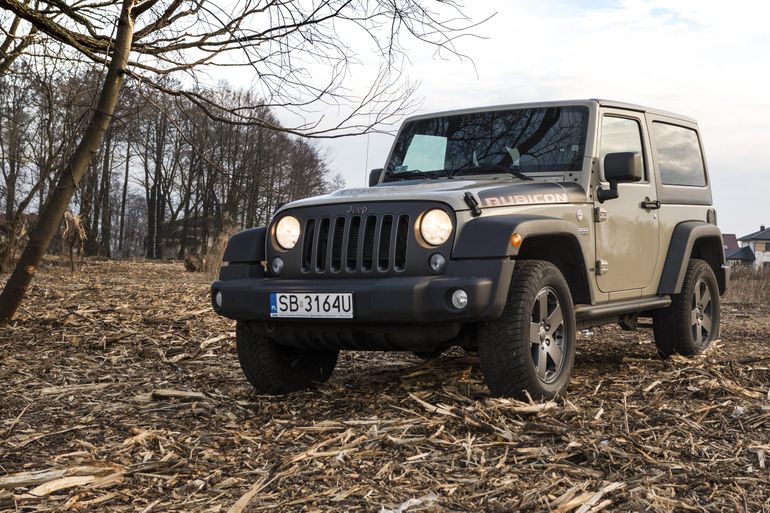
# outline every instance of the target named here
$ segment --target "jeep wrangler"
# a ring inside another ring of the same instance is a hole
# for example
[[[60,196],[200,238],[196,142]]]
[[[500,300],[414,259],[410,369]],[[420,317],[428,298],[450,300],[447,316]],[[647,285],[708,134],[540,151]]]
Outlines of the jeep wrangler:
[[[499,106],[416,116],[407,119],[399,130],[384,168],[371,171],[368,188],[355,188],[289,203],[278,208],[269,226],[244,230],[228,240],[218,281],[211,284],[211,304],[217,313],[237,321],[237,354],[246,377],[258,392],[284,394],[330,379],[340,350],[408,350],[427,359],[454,345],[479,352],[482,373],[492,395],[549,399],[565,392],[573,368],[577,331],[610,322],[635,330],[638,318],[650,318],[659,354],[693,355],[704,350],[719,334],[720,300],[728,285],[728,274],[698,127],[694,120],[675,114],[614,101],[586,100]]]

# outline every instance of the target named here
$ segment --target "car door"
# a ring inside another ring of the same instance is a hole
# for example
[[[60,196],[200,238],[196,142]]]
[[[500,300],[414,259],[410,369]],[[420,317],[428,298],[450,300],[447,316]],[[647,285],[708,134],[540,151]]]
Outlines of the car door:
[[[598,288],[605,293],[624,291],[629,293],[617,295],[631,297],[651,283],[657,262],[659,240],[656,192],[650,154],[643,113],[611,109],[602,111],[599,139],[599,178],[602,188],[610,188],[604,177],[604,157],[607,153],[624,152],[637,152],[642,156],[643,178],[640,182],[618,184],[619,197],[602,203],[596,202],[595,234],[597,260],[595,274]]]

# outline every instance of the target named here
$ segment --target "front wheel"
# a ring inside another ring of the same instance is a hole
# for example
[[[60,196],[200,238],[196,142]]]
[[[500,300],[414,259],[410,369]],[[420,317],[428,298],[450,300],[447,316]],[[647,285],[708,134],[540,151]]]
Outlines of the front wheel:
[[[480,325],[478,332],[478,345],[482,371],[492,396],[512,396],[527,400],[527,395],[534,399],[550,399],[562,393],[567,387],[574,363],[576,332],[573,303],[568,285],[558,268],[549,262],[534,260],[517,261],[504,312],[499,319]]]
[[[693,259],[689,261],[680,294],[673,295],[671,305],[665,309],[657,310],[653,313],[653,330],[656,345],[661,356],[669,356],[676,353],[685,356],[693,356],[703,351],[718,337],[720,320],[720,301],[719,290],[713,270],[707,262],[699,259]]]
[[[324,382],[330,378],[337,362],[339,351],[327,351],[303,349],[280,345],[273,340],[260,334],[247,322],[237,322],[236,337],[237,352],[242,370],[250,383],[258,392],[277,395],[305,389],[314,384]]]

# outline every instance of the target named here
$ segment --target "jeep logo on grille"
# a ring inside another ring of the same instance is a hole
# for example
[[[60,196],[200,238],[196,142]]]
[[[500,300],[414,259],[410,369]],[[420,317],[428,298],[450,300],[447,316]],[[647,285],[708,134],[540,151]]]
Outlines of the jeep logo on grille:
[[[350,205],[345,213],[349,215],[354,214],[364,215],[368,210],[368,207],[364,206],[358,206]]]

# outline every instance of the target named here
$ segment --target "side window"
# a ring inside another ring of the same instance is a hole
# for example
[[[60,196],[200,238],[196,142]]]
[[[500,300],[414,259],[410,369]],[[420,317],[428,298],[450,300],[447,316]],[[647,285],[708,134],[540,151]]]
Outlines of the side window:
[[[600,152],[599,156],[603,175],[604,156],[609,153],[626,152],[632,152],[640,154],[642,158],[642,168],[646,169],[642,147],[641,130],[639,122],[633,119],[608,116],[604,116],[602,120],[602,124],[600,148]]]
[[[704,165],[697,133],[692,129],[660,122],[653,122],[653,135],[655,143],[655,157],[658,164],[662,185],[705,186],[706,182]]]

